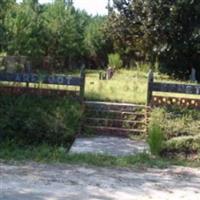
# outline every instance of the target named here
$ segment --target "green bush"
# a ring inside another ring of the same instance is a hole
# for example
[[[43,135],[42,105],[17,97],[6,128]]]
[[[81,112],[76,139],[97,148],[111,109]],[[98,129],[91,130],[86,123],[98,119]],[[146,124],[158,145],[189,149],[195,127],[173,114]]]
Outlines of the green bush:
[[[151,124],[150,129],[149,127],[149,132],[148,143],[150,147],[151,153],[154,155],[160,155],[160,153],[161,153],[164,142],[164,134],[162,130],[159,125],[155,124]]]
[[[41,144],[45,143],[53,145],[68,145],[74,137],[74,134],[78,131],[79,125],[79,121],[81,117],[81,109],[80,104],[68,99],[64,98],[33,97],[27,96],[14,97],[8,96],[0,96],[0,136],[1,140],[13,140],[18,143],[23,144],[31,145],[32,144]]]
[[[200,122],[200,112],[195,110],[191,110],[178,108],[173,108],[169,109],[163,108],[157,108],[153,110],[151,114],[151,120],[150,118],[151,123],[156,123],[160,125],[165,134],[165,139],[168,140],[175,137],[184,136],[194,136],[199,134]]]
[[[191,154],[191,155],[200,153],[200,131],[199,133],[200,127],[200,112],[195,110],[183,109],[174,107],[169,109],[165,108],[157,108],[152,111],[151,115],[150,124],[159,124],[159,125],[162,131],[163,129],[164,135],[164,139],[165,141],[162,147],[161,154],[164,156],[176,156],[187,155]]]
[[[113,67],[115,69],[120,69],[122,67],[123,63],[121,59],[119,54],[115,53],[116,54],[109,54],[108,56],[109,66]]]
[[[193,153],[200,153],[200,135],[195,135],[197,136],[186,136],[173,138],[167,141],[164,146],[163,151],[173,152],[180,153],[184,153],[188,154]]]

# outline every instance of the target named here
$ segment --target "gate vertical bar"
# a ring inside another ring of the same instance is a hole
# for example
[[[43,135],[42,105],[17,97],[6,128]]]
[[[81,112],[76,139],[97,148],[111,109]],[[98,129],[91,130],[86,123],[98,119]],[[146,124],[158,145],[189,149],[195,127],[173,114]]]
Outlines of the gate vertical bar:
[[[85,66],[82,66],[80,73],[81,80],[82,82],[80,86],[80,98],[82,104],[84,100],[85,90]]]
[[[153,90],[152,89],[152,85],[154,80],[154,76],[152,70],[150,70],[148,74],[147,87],[147,93],[146,108],[146,117],[145,115],[146,121],[145,119],[146,123],[146,132],[148,135],[148,126],[150,114],[149,114],[151,109],[150,106],[151,101],[152,97]]]
[[[148,74],[147,90],[147,100],[146,105],[149,106],[152,98],[152,91],[153,93],[152,88],[152,84],[154,80],[154,76],[152,70],[150,70]]]

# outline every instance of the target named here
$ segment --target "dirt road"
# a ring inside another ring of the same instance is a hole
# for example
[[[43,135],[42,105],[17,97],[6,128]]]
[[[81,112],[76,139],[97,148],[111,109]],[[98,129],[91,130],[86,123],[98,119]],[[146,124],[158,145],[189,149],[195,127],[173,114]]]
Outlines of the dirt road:
[[[0,163],[0,200],[148,200],[152,199],[173,200],[200,200],[200,169],[196,169],[177,167],[172,167],[164,170],[158,169],[147,169],[143,170],[133,169],[118,169],[65,165],[45,165],[34,163],[29,163],[18,165]]]

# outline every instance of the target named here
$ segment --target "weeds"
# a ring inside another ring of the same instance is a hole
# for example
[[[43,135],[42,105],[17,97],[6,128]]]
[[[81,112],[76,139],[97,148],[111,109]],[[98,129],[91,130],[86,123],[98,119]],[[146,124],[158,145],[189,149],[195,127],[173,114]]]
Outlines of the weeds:
[[[200,162],[195,162],[191,163],[187,161],[181,160],[172,160],[154,157],[147,154],[141,154],[133,156],[119,157],[115,157],[106,155],[96,154],[67,154],[67,149],[62,147],[50,146],[46,144],[41,145],[36,147],[28,146],[28,147],[18,145],[12,142],[5,142],[0,144],[1,149],[0,154],[0,159],[6,161],[32,161],[46,163],[55,163],[78,164],[86,164],[95,166],[110,167],[129,167],[127,168],[136,167],[140,168],[147,167],[156,167],[163,168],[167,167],[171,165],[177,165],[188,166],[186,165],[197,167],[195,166],[200,166]]]
[[[110,54],[108,55],[109,65],[110,66],[114,68],[116,70],[120,69],[122,67],[123,63],[121,59],[119,54],[115,53],[116,54]]]
[[[152,124],[149,129],[149,134],[148,141],[150,148],[152,154],[157,156],[160,155],[161,152],[163,147],[164,141],[164,134],[162,130],[158,124]]]
[[[111,80],[99,80],[99,71],[95,70],[90,70],[86,72],[86,86],[85,91],[86,91],[85,95],[86,99],[91,100],[113,101],[118,102],[122,102],[142,104],[146,104],[147,86],[147,70],[141,71],[140,68],[137,70],[127,70],[121,69],[116,72]],[[169,79],[169,77],[163,74],[154,73],[155,81],[162,81],[172,83],[185,83],[178,80]],[[166,96],[182,97],[195,98],[199,98],[199,95],[189,95],[165,93],[158,92],[157,95]]]
[[[200,115],[199,111],[178,108],[164,109],[157,108],[153,110],[151,114],[150,133],[150,138],[152,133],[155,136],[151,140],[150,146],[155,146],[160,144],[155,142],[160,140],[155,138],[154,138],[162,129],[164,141],[162,146],[158,148],[162,155],[169,157],[178,157],[182,156],[186,157],[190,157],[194,160],[199,159],[198,156],[200,153],[200,132],[199,134],[200,126]],[[160,126],[160,128],[152,128],[152,124],[156,124]]]

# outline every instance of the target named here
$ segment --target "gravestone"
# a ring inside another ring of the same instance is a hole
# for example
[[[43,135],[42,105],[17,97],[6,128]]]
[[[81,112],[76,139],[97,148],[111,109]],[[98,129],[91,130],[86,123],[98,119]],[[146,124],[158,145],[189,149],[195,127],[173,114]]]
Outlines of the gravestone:
[[[196,70],[193,66],[191,69],[190,79],[192,82],[196,82],[197,81],[196,78]]]
[[[16,72],[16,57],[14,56],[9,56],[5,57],[4,61],[5,65],[5,69],[7,73],[12,73]]]
[[[19,62],[19,66],[18,70],[21,71],[22,71],[26,68],[25,67],[27,61],[27,57],[25,56],[20,56]]]
[[[113,76],[114,72],[113,68],[109,66],[106,72],[107,81],[108,80],[110,80]]]

